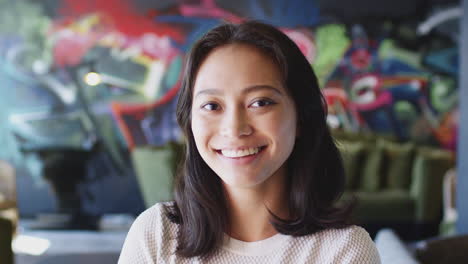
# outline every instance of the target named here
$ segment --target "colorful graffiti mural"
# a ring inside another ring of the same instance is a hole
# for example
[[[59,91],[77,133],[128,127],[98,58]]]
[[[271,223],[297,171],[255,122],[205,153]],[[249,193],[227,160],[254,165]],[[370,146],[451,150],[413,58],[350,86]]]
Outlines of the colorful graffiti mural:
[[[321,22],[319,5],[313,1],[296,1],[285,8],[280,0],[267,4],[254,1],[233,6],[227,2],[208,0],[174,3],[163,10],[151,9],[142,12],[130,1],[123,0],[107,1],[77,1],[63,0],[57,10],[57,17],[46,16],[38,3],[13,3],[1,1],[6,18],[11,14],[6,10],[19,10],[29,12],[28,18],[22,18],[23,27],[13,32],[10,27],[2,27],[2,78],[11,82],[17,95],[16,101],[30,101],[34,103],[20,109],[10,108],[14,127],[20,127],[21,113],[29,114],[25,121],[35,113],[47,123],[47,116],[70,116],[72,111],[83,112],[88,134],[97,129],[97,138],[105,138],[88,115],[106,115],[116,121],[115,128],[123,141],[118,143],[131,148],[135,145],[160,145],[169,140],[179,140],[179,133],[171,133],[172,137],[156,137],[144,129],[149,119],[173,114],[173,105],[155,110],[166,102],[175,100],[185,54],[196,39],[223,20],[238,22],[248,18],[262,19],[279,26],[297,43],[316,71],[330,107],[330,125],[353,131],[367,130],[392,134],[403,140],[417,138],[423,132],[427,141],[432,136],[444,147],[453,145],[456,121],[451,121],[448,129],[446,120],[456,120],[453,116],[456,110],[456,51],[455,47],[436,50],[424,56],[398,47],[390,38],[368,39],[364,28],[356,24],[348,33],[346,26],[338,24],[317,25]],[[169,122],[158,129],[177,130],[174,120],[162,118]],[[97,83],[88,83],[89,73],[96,73]],[[130,112],[133,117],[132,121],[122,116]],[[443,73],[434,76],[430,69]]]
[[[130,168],[128,155],[135,147],[164,145],[168,142],[182,140],[175,118],[175,107],[186,55],[193,43],[208,30],[224,21],[239,22],[248,19],[259,19],[276,25],[296,43],[314,68],[329,107],[328,123],[331,127],[356,132],[367,131],[392,135],[401,140],[413,140],[454,150],[456,145],[458,107],[457,76],[458,69],[456,40],[442,41],[415,49],[402,48],[397,38],[383,26],[380,34],[369,35],[365,24],[343,24],[320,13],[320,1],[245,1],[237,2],[220,0],[170,1],[89,0],[81,1],[67,0],[55,1],[58,5],[53,12],[48,12],[45,1],[16,1],[0,0],[0,149],[0,158],[12,160],[20,166],[26,166],[39,178],[40,170],[37,159],[30,159],[30,155],[41,151],[64,149],[92,151],[98,147],[105,155],[108,168],[118,168],[117,174],[126,174]]]
[[[177,132],[163,140],[134,130],[145,131],[143,125],[151,115],[160,116],[162,109],[151,111],[162,103],[157,100],[175,100],[185,54],[193,42],[205,32],[223,20],[239,22],[247,18],[263,19],[279,26],[297,43],[316,71],[330,106],[330,124],[347,130],[358,131],[366,130],[392,134],[401,139],[420,138],[421,130],[431,131],[425,138],[432,136],[443,146],[453,145],[453,129],[441,128],[456,109],[456,93],[454,77],[456,70],[456,49],[452,48],[437,50],[425,56],[399,48],[392,40],[383,36],[379,40],[368,39],[364,27],[353,26],[348,34],[345,26],[338,24],[317,25],[320,21],[318,4],[308,1],[298,1],[284,9],[281,1],[269,3],[268,9],[263,3],[253,1],[234,7],[223,1],[204,0],[196,2],[174,4],[164,10],[150,9],[143,13],[127,0],[103,1],[60,1],[57,17],[47,17],[38,3],[12,3],[2,2],[5,18],[10,14],[9,9],[29,12],[28,18],[22,18],[24,27],[12,32],[10,27],[2,27],[2,42],[3,78],[15,83],[17,96],[16,101],[31,101],[37,104],[41,101],[42,112],[36,116],[57,115],[56,108],[65,113],[72,111],[82,111],[83,103],[91,110],[83,112],[93,115],[108,115],[116,122],[117,133],[122,133],[124,146],[132,147],[136,144],[163,144],[168,140],[177,140],[179,136]],[[137,129],[134,122],[130,127],[128,118],[123,118],[124,109],[130,109],[134,116],[142,125]],[[93,85],[86,84],[87,73],[98,73],[99,81]],[[292,14],[306,5],[309,11],[307,20],[304,11]],[[29,113],[28,107],[35,112],[33,105],[29,105],[17,111]],[[170,130],[177,130],[172,119],[166,126]],[[165,114],[172,115],[174,108],[166,107]],[[432,75],[431,68],[444,74]],[[15,125],[21,118],[13,115]],[[141,113],[137,114],[135,109],[140,109]]]
[[[455,79],[446,74],[441,76],[422,64],[424,60],[421,54],[400,48],[390,39],[385,37],[385,30],[381,39],[375,40],[367,38],[365,31],[361,26],[356,25],[352,28],[351,37],[351,44],[338,64],[327,80],[324,86],[324,94],[331,109],[330,123],[335,127],[356,132],[368,131],[395,136],[399,140],[410,140],[426,143],[430,142],[443,147],[454,150],[455,146],[457,127],[456,123],[457,93]],[[427,54],[424,58],[435,56],[432,52]],[[441,54],[438,50],[434,54]]]

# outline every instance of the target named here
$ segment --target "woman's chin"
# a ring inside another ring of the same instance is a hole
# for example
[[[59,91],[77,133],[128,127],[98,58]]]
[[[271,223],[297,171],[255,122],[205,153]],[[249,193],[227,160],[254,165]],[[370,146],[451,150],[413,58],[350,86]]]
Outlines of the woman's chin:
[[[244,177],[228,177],[222,178],[222,182],[223,181],[225,186],[229,188],[240,188],[251,189],[257,187],[262,184],[263,180],[255,176],[250,177],[246,176],[242,176]]]

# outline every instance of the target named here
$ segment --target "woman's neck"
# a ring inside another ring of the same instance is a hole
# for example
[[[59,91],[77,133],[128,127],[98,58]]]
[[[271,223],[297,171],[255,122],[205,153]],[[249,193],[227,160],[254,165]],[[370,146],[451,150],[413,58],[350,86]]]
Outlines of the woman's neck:
[[[278,171],[264,182],[252,188],[238,188],[225,185],[225,192],[227,197],[229,216],[229,230],[227,230],[228,235],[239,240],[249,242],[262,240],[272,236],[278,233],[270,222],[271,216],[270,211],[281,218],[285,219],[289,218],[289,212],[287,202],[286,186],[284,168],[280,168],[284,171]]]

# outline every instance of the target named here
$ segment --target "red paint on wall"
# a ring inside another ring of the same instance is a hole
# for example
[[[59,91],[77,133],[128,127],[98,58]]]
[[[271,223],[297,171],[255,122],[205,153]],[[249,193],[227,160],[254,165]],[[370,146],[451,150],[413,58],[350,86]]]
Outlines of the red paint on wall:
[[[75,17],[92,13],[101,13],[110,18],[110,19],[117,30],[129,36],[139,36],[145,33],[152,32],[161,35],[168,36],[177,42],[183,42],[184,36],[177,28],[168,24],[155,22],[153,18],[149,18],[137,11],[131,3],[131,0],[82,0],[78,1],[74,0],[63,0],[62,5],[59,10],[59,13],[66,18],[69,17]]]

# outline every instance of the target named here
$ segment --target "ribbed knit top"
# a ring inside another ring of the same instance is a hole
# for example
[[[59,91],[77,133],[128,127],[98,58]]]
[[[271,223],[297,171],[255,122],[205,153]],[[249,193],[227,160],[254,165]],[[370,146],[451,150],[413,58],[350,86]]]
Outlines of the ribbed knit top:
[[[178,225],[170,222],[164,213],[163,204],[156,204],[144,212],[136,219],[128,233],[119,260],[118,264],[153,263],[215,263],[219,264],[236,263],[350,263],[370,264],[380,263],[380,259],[376,248],[368,233],[363,228],[356,226],[340,229],[327,229],[314,234],[299,237],[277,234],[264,240],[252,242],[244,242],[225,235],[223,243],[219,250],[208,259],[194,258],[187,259],[174,254],[177,244],[177,233]]]

